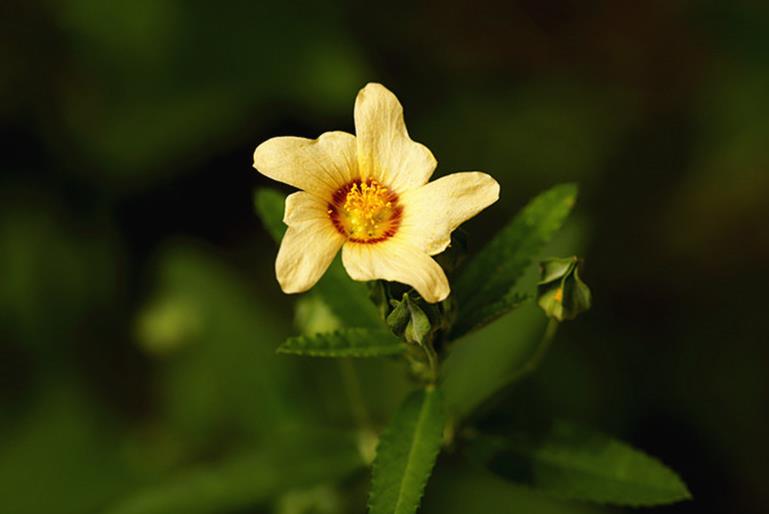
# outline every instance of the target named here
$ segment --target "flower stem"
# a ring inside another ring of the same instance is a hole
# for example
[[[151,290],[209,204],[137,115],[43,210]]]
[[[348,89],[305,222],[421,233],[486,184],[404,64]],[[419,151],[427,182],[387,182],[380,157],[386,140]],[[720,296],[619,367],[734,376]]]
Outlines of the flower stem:
[[[430,380],[429,385],[433,385],[437,382],[439,371],[439,367],[438,358],[434,348],[431,340],[426,342],[423,346],[428,362],[430,370]]]
[[[473,420],[481,417],[509,393],[510,389],[521,379],[535,371],[541,363],[545,355],[550,347],[559,327],[559,323],[555,318],[550,318],[540,341],[536,348],[525,364],[510,376],[507,385],[498,390],[480,404],[461,424],[466,424]]]
[[[536,370],[540,365],[542,360],[549,349],[559,327],[559,323],[555,318],[550,318],[547,325],[544,333],[537,348],[534,353],[524,366],[513,376],[513,380],[517,380],[526,375]]]

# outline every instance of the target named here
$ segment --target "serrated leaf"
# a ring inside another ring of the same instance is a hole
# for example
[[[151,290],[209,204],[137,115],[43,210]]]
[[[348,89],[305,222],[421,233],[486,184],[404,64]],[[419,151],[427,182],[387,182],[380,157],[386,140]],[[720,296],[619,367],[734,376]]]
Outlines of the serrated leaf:
[[[470,261],[458,278],[454,285],[463,326],[472,327],[481,324],[481,320],[488,315],[487,306],[496,304],[504,305],[503,299],[510,294],[516,283],[541,249],[561,226],[575,203],[577,191],[576,184],[563,184],[554,187],[536,197],[509,223]]]
[[[281,240],[286,229],[286,225],[282,222],[283,216],[285,199],[286,195],[277,190],[268,188],[263,188],[257,190],[254,194],[254,205],[257,213],[266,229],[273,239],[277,242]]]
[[[516,308],[529,299],[528,295],[514,291],[510,291],[497,301],[485,305],[477,310],[473,317],[460,317],[456,322],[451,331],[451,337],[455,339],[475,330],[479,329],[492,322]]]
[[[369,498],[369,514],[413,514],[418,508],[427,481],[431,473],[441,446],[445,415],[441,392],[438,388],[430,387],[424,390],[413,393],[401,407],[381,437],[373,467],[372,489]]]
[[[107,511],[111,514],[214,514],[222,512],[248,511],[284,492],[298,488],[323,483],[343,478],[364,465],[353,440],[338,432],[304,440],[299,436],[286,441],[271,444],[258,452],[234,456],[216,464],[212,464],[184,472],[166,481],[139,491]]]
[[[470,453],[498,475],[559,497],[619,505],[648,506],[671,503],[692,498],[689,491],[678,475],[656,459],[613,438],[560,420],[544,431],[514,433],[507,437],[489,436],[478,436],[471,446]]]
[[[382,327],[383,323],[377,309],[369,299],[368,290],[364,283],[354,281],[348,276],[341,263],[341,259],[337,256],[314,288],[333,312],[345,325],[355,327]],[[282,220],[286,195],[274,189],[264,188],[256,191],[254,199],[256,211],[265,227],[277,244],[280,242],[286,229],[285,225]]]
[[[347,328],[328,333],[322,333],[292,337],[288,339],[276,349],[278,353],[318,357],[376,357],[398,355],[405,351],[405,344],[386,329]]]

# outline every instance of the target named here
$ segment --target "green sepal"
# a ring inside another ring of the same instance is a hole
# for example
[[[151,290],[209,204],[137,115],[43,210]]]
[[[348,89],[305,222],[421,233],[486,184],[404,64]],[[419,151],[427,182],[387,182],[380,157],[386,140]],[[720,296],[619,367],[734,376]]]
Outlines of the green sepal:
[[[433,325],[429,317],[416,301],[412,299],[408,293],[404,293],[401,300],[391,302],[394,308],[387,318],[387,324],[395,334],[412,344],[424,345],[427,341],[433,329]]]
[[[591,293],[589,287],[580,279],[579,272],[582,263],[576,256],[567,258],[555,258],[546,260],[541,263],[541,279],[538,285],[537,302],[549,317],[561,321],[574,319],[580,314],[590,309],[591,305]]]

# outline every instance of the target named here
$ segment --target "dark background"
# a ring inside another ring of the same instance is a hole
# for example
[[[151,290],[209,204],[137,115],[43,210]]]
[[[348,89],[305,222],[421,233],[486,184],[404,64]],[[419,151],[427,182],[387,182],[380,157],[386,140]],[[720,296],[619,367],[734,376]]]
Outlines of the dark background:
[[[324,2],[212,2],[171,0],[32,2],[5,0],[0,23],[0,371],[0,512],[101,512],[138,489],[241,444],[265,445],[280,418],[302,424],[345,419],[345,408],[332,399],[321,401],[327,363],[312,367],[320,382],[307,384],[310,364],[275,355],[273,350],[292,328],[292,299],[281,294],[272,274],[275,248],[253,211],[253,191],[269,182],[251,169],[251,154],[258,143],[277,134],[315,137],[327,130],[351,131],[354,96],[367,81],[381,81],[401,98],[411,136],[431,148],[439,161],[438,174],[483,169],[502,184],[501,200],[467,226],[476,248],[536,193],[558,182],[577,181],[582,189],[577,208],[556,247],[586,257],[585,277],[594,292],[594,310],[564,328],[540,372],[523,388],[539,407],[595,426],[653,454],[683,475],[696,499],[659,512],[762,513],[769,509],[767,422],[769,396],[766,264],[769,260],[769,5],[763,2],[576,1],[328,3]],[[403,384],[389,389],[378,375],[398,372],[369,365],[363,371],[368,397],[383,422],[403,395]],[[483,485],[471,482],[460,512],[479,512]],[[440,511],[442,491],[428,488],[426,511]],[[359,491],[338,493],[360,512]],[[541,506],[541,512],[570,511],[571,503]],[[515,395],[503,407],[516,409]]]

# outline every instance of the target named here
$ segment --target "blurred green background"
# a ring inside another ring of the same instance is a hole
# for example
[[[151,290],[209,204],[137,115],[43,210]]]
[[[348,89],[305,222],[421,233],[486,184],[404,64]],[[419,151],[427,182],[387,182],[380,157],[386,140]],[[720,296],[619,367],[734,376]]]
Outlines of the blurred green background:
[[[252,191],[269,183],[250,168],[256,144],[277,134],[314,137],[327,130],[351,131],[354,96],[367,81],[381,81],[402,99],[411,136],[434,150],[441,173],[483,169],[501,182],[502,200],[468,224],[471,248],[477,248],[533,195],[558,181],[579,181],[582,193],[574,215],[550,252],[586,256],[585,278],[594,292],[594,309],[563,328],[539,372],[510,393],[489,423],[505,424],[505,413],[549,412],[597,427],[657,456],[685,478],[696,501],[658,509],[669,513],[763,513],[769,508],[765,463],[769,462],[769,348],[766,331],[769,282],[760,270],[769,262],[769,5],[756,1],[713,2],[528,0],[518,1],[361,3],[138,0],[133,2],[5,0],[0,10],[0,131],[3,144],[0,186],[0,512],[11,514],[145,512],[157,486],[184,499],[193,488],[198,496],[179,512],[250,513],[362,512],[368,483],[328,431],[351,430],[353,423],[337,363],[275,355],[274,348],[293,332],[293,298],[282,295],[272,274],[276,248],[253,212]],[[605,510],[541,498],[462,467],[444,458],[428,486],[423,512],[592,512]],[[384,360],[356,363],[375,422],[384,424],[409,387],[401,366]],[[538,312],[524,310],[478,336],[499,346]]]

